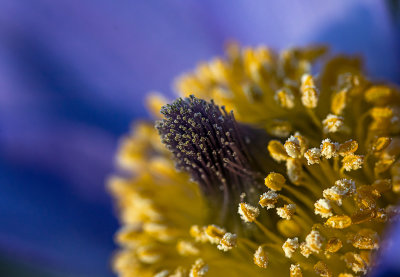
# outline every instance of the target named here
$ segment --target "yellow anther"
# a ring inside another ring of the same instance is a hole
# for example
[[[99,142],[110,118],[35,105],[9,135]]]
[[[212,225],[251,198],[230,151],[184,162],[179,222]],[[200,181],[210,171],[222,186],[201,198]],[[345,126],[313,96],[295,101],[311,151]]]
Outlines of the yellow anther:
[[[286,180],[284,176],[278,173],[271,172],[265,179],[265,185],[270,189],[274,191],[280,191],[285,184]]]
[[[287,258],[291,258],[296,250],[297,249],[299,248],[298,238],[296,237],[292,239],[288,238],[284,243],[282,246],[283,252],[284,250],[285,255]]]
[[[347,95],[348,93],[347,89],[344,89],[334,94],[332,98],[331,106],[331,110],[334,114],[338,115],[342,114],[347,104]]]
[[[375,107],[370,110],[370,112],[372,117],[376,120],[390,119],[393,115],[393,111],[391,108],[385,107]]]
[[[294,95],[290,89],[288,88],[283,88],[275,92],[275,99],[281,107],[288,109],[292,109],[294,107],[295,103],[294,104],[295,99]]]
[[[319,200],[315,202],[314,206],[315,210],[314,210],[317,215],[319,214],[322,218],[327,218],[333,215],[331,210],[332,208],[330,201],[326,199],[319,199]]]
[[[173,240],[175,237],[173,233],[175,232],[170,228],[163,224],[151,222],[148,222],[143,225],[143,230],[149,235],[161,241],[166,242]]]
[[[194,225],[190,227],[190,231],[189,232],[192,237],[196,239],[195,240],[199,242],[204,242],[202,243],[209,241],[209,239],[205,232],[206,227],[201,227],[197,225]]]
[[[362,167],[363,162],[364,158],[363,156],[359,155],[350,154],[350,155],[345,156],[342,161],[343,167],[346,171],[356,170]]]
[[[282,120],[270,120],[272,121],[268,123],[265,128],[266,128],[267,132],[273,136],[277,137],[284,138],[288,137],[292,131],[292,126],[290,123],[290,122]]]
[[[299,264],[291,264],[290,267],[290,277],[303,277],[302,271]]]
[[[287,154],[291,157],[294,158],[300,158],[302,154],[301,152],[300,141],[294,136],[292,136],[285,142],[284,147],[285,149]]]
[[[342,199],[349,196],[354,194],[356,190],[355,182],[353,180],[349,179],[341,179],[337,181],[336,181],[334,186],[324,190],[323,193],[324,198],[329,199],[327,200],[335,201],[339,206],[342,205]]]
[[[341,273],[337,276],[340,277],[354,277],[354,275],[350,273]]]
[[[362,255],[352,252],[348,252],[341,258],[345,261],[346,265],[356,273],[361,273],[366,274],[367,272],[367,264],[365,260],[360,256]]]
[[[308,141],[306,137],[302,135],[298,132],[297,131],[294,135],[294,136],[297,140],[298,141],[300,146],[301,156],[304,155],[304,154],[308,147]]]
[[[338,238],[334,237],[334,238],[329,239],[327,243],[325,248],[327,252],[334,253],[335,253],[341,249],[343,245],[342,241]]]
[[[386,157],[384,158],[379,160],[375,163],[374,168],[374,172],[376,176],[377,176],[382,173],[388,170],[393,164],[396,160],[395,157]]]
[[[198,255],[199,253],[199,249],[195,246],[193,242],[188,241],[184,240],[180,240],[177,244],[177,250],[180,255],[185,256]]]
[[[390,137],[378,137],[372,145],[372,151],[377,152],[383,151],[383,150],[387,148],[392,140]]]
[[[326,157],[324,158],[329,159],[338,155],[337,151],[339,147],[338,143],[335,143],[330,140],[330,139],[326,139],[322,141],[320,148],[321,152],[321,156]]]
[[[154,275],[154,277],[166,277],[170,276],[170,271],[168,270],[163,270],[159,272]]]
[[[223,251],[227,251],[232,249],[237,246],[237,236],[238,235],[227,232],[229,233],[225,233],[223,237],[220,241],[220,244],[218,245],[218,249]]]
[[[397,160],[392,166],[390,170],[390,171],[392,182],[393,191],[396,193],[400,193],[400,160]]]
[[[210,242],[214,244],[219,244],[221,239],[222,239],[226,232],[226,230],[222,228],[215,225],[208,225],[205,230],[205,234]]]
[[[352,244],[355,248],[367,250],[378,249],[379,245],[379,238],[378,234],[374,231],[370,229],[363,229],[359,231],[358,231],[350,240]]]
[[[342,144],[340,144],[339,149],[338,151],[341,156],[346,156],[352,154],[358,149],[358,145],[357,141],[351,140],[348,141]]]
[[[308,108],[313,108],[317,107],[318,101],[318,97],[319,93],[317,89],[314,84],[314,81],[311,75],[307,74],[304,74],[301,79],[301,85],[300,89],[301,95],[301,100],[303,105]]]
[[[282,219],[278,221],[277,226],[278,229],[281,234],[285,237],[294,237],[300,235],[302,231],[301,227],[293,220],[288,220]]]
[[[387,87],[383,86],[372,86],[366,91],[364,96],[366,101],[372,103],[378,104],[382,104],[386,102],[389,98],[391,95],[391,89]]]
[[[270,191],[263,193],[260,197],[259,203],[261,207],[265,208],[270,209],[274,208],[279,196],[277,193],[271,190]]]
[[[370,221],[371,219],[375,218],[376,214],[376,210],[372,208],[364,207],[362,208],[366,208],[364,210],[360,210],[351,216],[351,220],[353,224],[360,224],[364,222]]]
[[[284,161],[288,159],[289,157],[282,143],[276,140],[270,140],[268,146],[268,150],[272,158],[278,162]]]
[[[284,219],[290,220],[295,213],[296,211],[296,205],[294,204],[285,204],[284,207],[278,208],[276,209],[279,216]]]
[[[317,164],[319,164],[320,163],[321,151],[319,148],[311,148],[304,153],[304,157],[307,159],[308,165]]]
[[[267,254],[263,248],[262,246],[259,246],[253,256],[253,260],[255,264],[261,268],[267,268],[269,260]]]
[[[323,123],[323,129],[325,133],[333,133],[337,132],[343,127],[344,123],[344,119],[343,117],[331,114],[330,114],[323,120],[322,125]]]
[[[246,203],[240,203],[238,208],[238,212],[242,220],[246,222],[254,222],[258,216],[259,214],[259,209]]]
[[[153,264],[159,261],[162,257],[161,253],[156,247],[152,246],[148,245],[150,246],[141,246],[137,248],[136,253],[139,260],[144,263],[149,264]]]
[[[318,261],[314,266],[314,270],[319,276],[324,277],[332,277],[333,275],[331,271],[329,269],[326,263],[322,262],[323,261]]]
[[[289,179],[292,183],[296,185],[300,185],[303,181],[304,176],[302,164],[300,160],[296,159],[289,158],[286,163],[287,175]]]
[[[330,217],[325,223],[326,226],[336,229],[343,229],[348,227],[351,226],[352,222],[351,218],[349,216],[343,215],[337,215]]]
[[[300,244],[300,253],[307,258],[311,255],[313,251],[308,247],[307,243],[304,242]]]
[[[389,179],[377,179],[379,180],[375,180],[373,184],[371,185],[374,191],[375,190],[379,195],[381,194],[385,192],[386,192],[390,191],[392,187],[391,180]]]
[[[320,233],[320,232],[316,230],[312,230],[306,237],[306,242],[305,240],[306,246],[311,252],[319,253],[319,252],[322,248],[323,243],[325,239],[323,237]]]
[[[201,277],[205,276],[208,270],[208,265],[201,259],[197,259],[193,265],[192,266],[190,270],[189,276],[192,277]]]
[[[116,235],[116,241],[120,244],[125,245],[129,245],[133,244],[134,246],[137,242],[136,238],[143,232],[143,229],[141,224],[135,224],[131,225],[128,225],[120,229]]]

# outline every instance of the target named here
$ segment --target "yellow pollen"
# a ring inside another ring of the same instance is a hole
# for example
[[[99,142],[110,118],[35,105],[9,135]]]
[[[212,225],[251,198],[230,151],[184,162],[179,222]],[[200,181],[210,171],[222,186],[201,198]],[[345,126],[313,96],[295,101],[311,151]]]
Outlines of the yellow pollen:
[[[231,250],[233,248],[237,246],[237,235],[235,234],[230,233],[226,233],[220,241],[220,244],[218,245],[218,249],[225,251]]]
[[[322,248],[323,243],[325,239],[324,238],[320,233],[320,232],[316,230],[313,230],[307,235],[306,240],[306,245],[308,249],[312,252],[319,253],[319,252]]]
[[[279,195],[275,192],[271,190],[269,191],[264,193],[260,196],[259,205],[264,208],[270,209],[274,208],[276,203],[277,203]]]
[[[267,254],[264,250],[262,246],[259,246],[253,256],[253,260],[255,264],[261,268],[267,268],[268,264],[268,258]]]
[[[278,208],[276,209],[279,216],[284,219],[290,220],[295,213],[296,211],[296,205],[294,204],[285,204],[284,207]]]
[[[270,189],[274,191],[280,191],[285,184],[286,180],[284,176],[282,174],[271,172],[265,179],[265,185]]]
[[[301,153],[300,142],[296,137],[292,136],[285,142],[284,146],[287,153],[290,157],[295,158],[299,158],[301,157]]]
[[[284,108],[288,109],[292,109],[294,107],[295,103],[294,104],[295,99],[294,95],[290,89],[288,88],[282,88],[275,93],[275,99],[278,103],[278,104]]]
[[[303,105],[308,108],[314,108],[317,106],[318,102],[318,97],[319,93],[317,89],[314,84],[314,81],[311,75],[307,74],[306,74],[302,76],[301,81],[301,89],[300,87],[301,95],[301,100]]]
[[[206,265],[204,261],[201,259],[197,259],[190,270],[189,276],[192,277],[201,277],[205,276],[208,270],[208,265]]]
[[[178,253],[183,256],[199,255],[199,249],[191,242],[182,240],[178,242],[177,247]]]
[[[241,218],[244,222],[254,222],[258,216],[260,212],[258,208],[250,205],[246,203],[240,203],[239,205],[238,212]]]
[[[378,249],[379,245],[379,238],[378,234],[374,231],[369,229],[363,229],[359,231],[350,239],[350,240],[355,248],[362,249],[370,250],[374,249]]]
[[[352,223],[352,221],[350,217],[345,215],[336,215],[331,217],[325,222],[325,224],[326,226],[337,229],[341,229],[348,228]]]
[[[378,152],[382,151],[388,147],[391,142],[391,138],[389,137],[378,137],[374,143],[373,143],[372,147],[372,151],[377,152]]]
[[[390,97],[392,93],[391,89],[387,87],[383,86],[372,86],[372,87],[368,89],[365,93],[365,99],[367,102],[379,104],[384,104]]]
[[[304,157],[307,159],[308,165],[319,164],[320,162],[321,152],[320,148],[311,148],[304,153]]]
[[[323,120],[322,125],[323,123],[323,129],[325,133],[333,133],[337,132],[342,128],[344,123],[344,119],[343,117],[331,114],[330,114]]]
[[[361,273],[366,274],[367,272],[367,264],[366,260],[361,257],[361,255],[353,252],[347,252],[343,257],[343,259],[348,267],[354,271],[354,273]]]
[[[317,214],[321,216],[323,218],[327,218],[333,215],[331,211],[332,207],[330,201],[325,199],[320,199],[314,204],[315,210],[315,214]]]
[[[358,148],[358,144],[357,142],[353,140],[350,140],[342,144],[340,144],[339,149],[339,154],[342,156],[346,156],[354,153]]]
[[[272,158],[278,162],[284,161],[288,159],[289,157],[283,145],[279,141],[275,140],[270,140],[268,146],[268,150]]]
[[[338,143],[333,143],[330,139],[326,139],[324,140],[323,140],[320,148],[321,150],[321,154],[324,158],[329,159],[330,159],[337,156],[338,155],[337,151],[339,147]]]
[[[343,168],[347,171],[356,170],[362,167],[363,161],[364,161],[364,157],[359,155],[350,154],[350,155],[345,156],[342,161],[343,165]]]
[[[219,244],[221,239],[222,239],[226,232],[226,230],[215,225],[208,225],[205,230],[205,234],[210,242],[213,244]]]
[[[290,267],[290,277],[301,277],[303,276],[302,271],[299,264],[291,264]]]
[[[334,237],[329,239],[326,245],[326,251],[331,253],[335,253],[339,251],[342,247],[343,245],[342,241],[338,238]]]
[[[297,237],[296,237],[292,239],[288,238],[283,245],[282,248],[287,258],[291,258],[293,254],[299,246],[298,239]]]
[[[323,277],[332,277],[333,275],[331,271],[329,269],[326,263],[322,262],[323,261],[318,261],[314,266],[314,271],[318,274]]]

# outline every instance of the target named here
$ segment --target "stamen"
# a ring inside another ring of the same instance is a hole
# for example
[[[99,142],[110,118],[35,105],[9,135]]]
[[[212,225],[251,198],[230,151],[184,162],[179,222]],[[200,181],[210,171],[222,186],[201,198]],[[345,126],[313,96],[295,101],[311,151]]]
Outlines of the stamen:
[[[235,234],[230,233],[226,233],[220,241],[220,245],[219,243],[218,248],[219,249],[226,252],[227,251],[232,249],[237,246],[237,235]]]
[[[296,205],[294,204],[285,204],[284,207],[278,208],[276,209],[279,216],[284,219],[290,220],[296,211]]]
[[[271,172],[265,179],[265,185],[270,189],[274,191],[280,191],[285,184],[286,180],[284,176],[278,173]]]
[[[192,242],[183,240],[179,240],[181,241],[178,241],[177,248],[179,254],[183,256],[197,256],[200,252],[200,251]]]
[[[320,199],[314,204],[315,210],[315,214],[317,214],[321,215],[321,217],[325,218],[329,217],[333,215],[331,211],[332,207],[329,200],[324,199]]]
[[[254,254],[253,259],[254,263],[258,266],[262,268],[267,268],[269,259],[268,258],[267,254],[264,250],[262,246],[259,246]]]
[[[344,119],[343,117],[331,114],[329,114],[323,121],[323,131],[326,133],[333,133],[337,132],[343,127],[344,123]]]
[[[325,222],[325,224],[326,226],[337,229],[341,229],[348,228],[352,223],[352,221],[350,217],[345,215],[336,215],[331,217]]]
[[[301,99],[302,103],[306,108],[310,108],[311,109],[316,107],[318,102],[318,97],[319,93],[317,89],[314,84],[314,81],[311,75],[307,74],[306,74],[302,76],[301,81],[301,89],[300,87],[301,95]]]
[[[193,265],[192,266],[190,270],[189,276],[192,277],[201,277],[205,276],[208,270],[208,265],[201,259],[197,259]]]
[[[283,245],[282,248],[285,253],[285,255],[287,258],[291,258],[293,254],[299,246],[298,239],[297,237],[296,237],[292,239],[288,238]]]
[[[241,218],[244,222],[254,222],[258,216],[260,212],[258,208],[250,205],[246,203],[240,203],[239,205],[238,212]]]
[[[303,276],[302,271],[299,264],[291,264],[290,267],[290,277],[301,277]]]
[[[274,208],[276,203],[277,203],[279,195],[273,191],[271,190],[261,195],[260,198],[259,202],[260,206],[264,208],[266,207],[268,210]]]
[[[332,272],[331,272],[326,264],[327,263],[321,262],[323,261],[318,261],[314,266],[314,271],[322,277],[331,277],[333,276]]]

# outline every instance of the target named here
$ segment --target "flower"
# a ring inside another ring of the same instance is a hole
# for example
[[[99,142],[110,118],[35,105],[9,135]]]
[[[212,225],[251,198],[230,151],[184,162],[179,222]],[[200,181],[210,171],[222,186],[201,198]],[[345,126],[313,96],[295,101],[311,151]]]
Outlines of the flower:
[[[200,64],[194,72],[181,76],[175,84],[182,97],[163,106],[157,124],[138,122],[131,135],[123,139],[118,156],[119,166],[127,172],[110,178],[109,186],[119,208],[122,227],[116,237],[121,249],[113,261],[115,271],[121,276],[262,276],[282,275],[301,276],[314,272],[321,276],[365,274],[380,262],[374,257],[381,245],[383,232],[390,222],[395,221],[399,212],[395,206],[400,188],[400,91],[390,84],[375,83],[363,75],[359,59],[340,56],[324,58],[326,51],[325,47],[291,48],[277,53],[265,47],[244,48],[232,43],[227,50],[227,57]],[[153,94],[148,100],[156,116],[158,107],[165,100]],[[317,61],[325,63],[319,72],[314,72]],[[188,251],[180,251],[183,240]],[[340,128],[334,123],[329,120],[340,120]]]
[[[111,237],[116,224],[107,196],[103,190],[103,180],[112,169],[112,157],[118,137],[125,132],[131,118],[146,116],[142,106],[143,92],[154,89],[167,91],[171,77],[192,65],[194,61],[220,53],[222,44],[229,38],[237,38],[245,44],[267,43],[276,47],[314,42],[329,42],[334,51],[357,52],[367,56],[367,67],[374,76],[398,77],[398,59],[394,58],[397,51],[395,32],[383,1],[334,1],[328,3],[312,0],[295,4],[278,1],[274,2],[259,0],[241,3],[206,1],[124,1],[59,1],[37,0],[34,4],[30,1],[7,1],[0,12],[2,19],[0,57],[1,84],[0,123],[2,194],[2,228],[0,242],[0,252],[9,259],[34,266],[74,275],[109,276],[107,260],[114,246]],[[315,16],[309,16],[311,5]],[[374,38],[371,44],[371,32]]]

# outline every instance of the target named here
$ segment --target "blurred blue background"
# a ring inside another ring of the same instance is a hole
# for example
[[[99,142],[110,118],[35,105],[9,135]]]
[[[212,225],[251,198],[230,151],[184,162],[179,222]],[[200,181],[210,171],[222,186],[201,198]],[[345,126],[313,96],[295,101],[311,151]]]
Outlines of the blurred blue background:
[[[156,89],[172,96],[170,86],[174,77],[191,68],[198,62],[222,54],[224,44],[232,38],[244,45],[266,44],[274,48],[322,43],[330,44],[333,51],[365,55],[368,72],[375,77],[400,83],[399,13],[398,1],[353,0],[252,1],[192,0],[144,1],[134,0],[107,1],[103,0],[0,0],[0,276],[112,276],[109,266],[109,259],[115,247],[112,237],[118,226],[110,198],[105,190],[104,181],[113,170],[114,156],[119,138],[128,131],[132,120],[149,116],[144,109],[143,100],[147,91]]]

